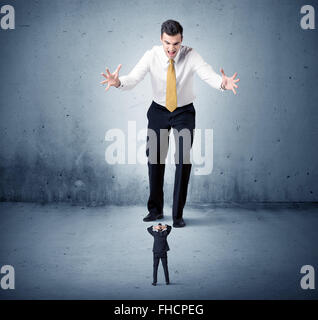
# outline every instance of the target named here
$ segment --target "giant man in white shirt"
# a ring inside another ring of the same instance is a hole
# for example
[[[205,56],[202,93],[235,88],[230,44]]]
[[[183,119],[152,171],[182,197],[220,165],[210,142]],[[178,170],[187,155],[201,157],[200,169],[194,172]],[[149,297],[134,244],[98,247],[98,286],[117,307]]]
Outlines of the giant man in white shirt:
[[[170,128],[174,129],[174,134],[178,148],[175,156],[176,168],[172,214],[174,227],[184,227],[183,210],[186,201],[188,185],[191,169],[191,164],[189,160],[190,151],[193,141],[193,134],[195,127],[195,110],[193,104],[195,97],[193,90],[193,79],[195,73],[212,87],[220,91],[231,90],[235,94],[238,80],[236,72],[231,78],[226,76],[223,69],[220,69],[222,76],[216,73],[210,65],[204,61],[197,51],[190,47],[182,45],[183,35],[183,28],[177,21],[167,20],[162,24],[160,41],[163,45],[156,45],[147,51],[128,75],[119,76],[120,64],[113,74],[106,67],[106,73],[101,74],[107,79],[101,82],[103,84],[107,83],[106,91],[112,86],[124,90],[130,90],[143,80],[146,74],[150,73],[153,92],[153,101],[147,112],[148,124],[147,150],[150,193],[147,206],[149,212],[143,221],[152,221],[163,218],[163,187],[165,164],[165,159],[168,149]],[[174,66],[177,98],[177,108],[171,113],[166,107],[167,71],[171,58]],[[181,136],[177,136],[183,130],[189,130],[189,144],[185,144],[186,136],[179,140]],[[152,149],[156,151],[157,162],[150,161],[150,153]],[[153,131],[156,135],[156,143],[151,143],[149,131]],[[168,142],[163,144],[162,140]]]

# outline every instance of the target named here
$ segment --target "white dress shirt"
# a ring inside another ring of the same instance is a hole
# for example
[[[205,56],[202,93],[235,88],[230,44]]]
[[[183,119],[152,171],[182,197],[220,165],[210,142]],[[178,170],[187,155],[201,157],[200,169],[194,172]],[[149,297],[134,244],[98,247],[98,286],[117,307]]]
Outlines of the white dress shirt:
[[[195,71],[200,78],[208,83],[212,87],[221,91],[225,91],[221,88],[222,76],[216,73],[210,65],[204,61],[202,57],[191,47],[181,45],[179,51],[174,59],[175,63],[174,62],[176,76],[177,98],[177,106],[181,107],[193,102],[196,97],[193,91],[193,78]],[[135,87],[140,81],[144,79],[145,75],[150,71],[153,93],[153,100],[159,104],[165,106],[166,100],[167,71],[169,64],[169,59],[164,51],[163,45],[156,45],[151,49],[146,51],[143,56],[129,74],[119,77],[121,84],[118,88],[121,90],[129,90]]]

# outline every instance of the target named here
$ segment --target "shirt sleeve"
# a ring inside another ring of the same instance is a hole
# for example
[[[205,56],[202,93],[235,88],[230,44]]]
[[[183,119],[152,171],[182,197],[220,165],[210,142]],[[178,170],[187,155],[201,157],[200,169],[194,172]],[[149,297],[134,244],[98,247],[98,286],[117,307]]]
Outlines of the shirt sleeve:
[[[150,62],[151,50],[147,50],[143,56],[131,71],[128,75],[124,75],[119,77],[121,84],[118,88],[118,89],[123,90],[128,90],[132,89],[141,81],[142,81],[149,70]]]
[[[223,92],[225,90],[221,88],[222,80],[222,76],[216,73],[210,65],[204,61],[204,60],[198,53],[198,52],[193,49],[192,50],[192,66],[193,70],[197,73],[199,77],[210,85],[210,86]]]

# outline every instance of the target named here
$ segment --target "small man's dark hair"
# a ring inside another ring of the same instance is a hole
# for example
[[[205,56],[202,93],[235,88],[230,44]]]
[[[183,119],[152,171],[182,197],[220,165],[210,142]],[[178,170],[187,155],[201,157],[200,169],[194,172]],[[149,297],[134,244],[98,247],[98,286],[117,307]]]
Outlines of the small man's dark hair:
[[[161,26],[161,36],[165,33],[170,36],[172,36],[176,35],[180,33],[182,38],[183,36],[183,28],[180,23],[174,20],[168,20],[164,22],[163,22]]]
[[[159,223],[157,224],[161,226],[163,224]]]

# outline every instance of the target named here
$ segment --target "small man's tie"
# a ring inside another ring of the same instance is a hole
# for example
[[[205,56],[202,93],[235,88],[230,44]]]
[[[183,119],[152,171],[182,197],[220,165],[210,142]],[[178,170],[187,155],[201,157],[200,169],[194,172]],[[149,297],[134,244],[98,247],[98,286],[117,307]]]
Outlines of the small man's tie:
[[[173,59],[169,59],[169,65],[167,73],[167,79],[166,98],[166,108],[171,112],[173,112],[177,107],[177,98],[176,81],[176,77],[174,65],[174,61]]]

